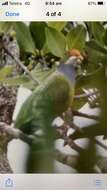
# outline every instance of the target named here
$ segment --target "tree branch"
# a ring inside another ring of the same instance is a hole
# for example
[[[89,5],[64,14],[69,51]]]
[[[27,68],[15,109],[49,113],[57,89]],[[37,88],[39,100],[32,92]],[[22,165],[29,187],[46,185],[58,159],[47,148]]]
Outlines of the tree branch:
[[[70,139],[72,138],[66,137],[66,139],[64,139],[64,146],[68,145],[73,149],[79,153],[80,152],[85,149],[83,149],[83,148],[77,145],[74,141],[75,140]]]
[[[90,92],[86,94],[86,93],[81,94],[77,95],[74,96],[74,99],[78,99],[87,98],[91,96],[96,95],[100,92],[96,91],[97,92],[94,91],[92,92]]]
[[[76,169],[76,165],[78,160],[78,156],[74,155],[67,154],[60,152],[62,151],[56,150],[55,151],[55,159],[63,164],[67,165],[75,169]],[[103,173],[107,173],[107,157],[99,156],[97,156],[97,159],[96,166],[98,166],[98,167]],[[99,169],[98,171],[95,167],[96,173],[99,173]]]
[[[99,120],[99,116],[92,115],[86,114],[75,110],[71,111],[73,112],[73,116],[83,117],[86,118],[96,120],[98,121]]]
[[[34,139],[34,137],[33,136],[29,136],[23,133],[22,131],[11,126],[6,124],[7,123],[0,122],[0,131],[1,133],[5,133],[12,139],[20,139],[25,142],[29,144],[29,145],[32,144],[32,143]]]
[[[24,64],[22,64],[20,60],[15,57],[14,58],[14,54],[13,56],[12,54],[5,46],[4,44],[3,47],[3,48],[6,53],[15,61],[17,65],[18,65],[24,70],[27,75],[28,73],[29,78],[37,85],[41,83],[40,82],[32,76],[31,72],[30,72]]]
[[[107,146],[103,144],[103,143],[96,139],[94,139],[95,143],[107,151]]]
[[[65,164],[73,168],[75,168],[77,161],[77,156],[72,155],[74,156],[71,155],[68,155],[64,153],[60,152],[62,151],[56,150],[55,151],[55,159],[63,164]]]

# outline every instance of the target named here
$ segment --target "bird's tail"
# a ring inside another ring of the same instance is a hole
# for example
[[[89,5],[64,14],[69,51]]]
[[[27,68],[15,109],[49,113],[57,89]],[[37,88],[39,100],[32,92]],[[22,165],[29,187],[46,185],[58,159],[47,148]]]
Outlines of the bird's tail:
[[[52,125],[45,124],[48,122],[44,122],[43,128],[44,132],[43,136],[37,136],[36,135],[35,140],[30,147],[30,149],[27,161],[27,173],[53,173],[54,171],[54,145],[53,130],[51,126]]]

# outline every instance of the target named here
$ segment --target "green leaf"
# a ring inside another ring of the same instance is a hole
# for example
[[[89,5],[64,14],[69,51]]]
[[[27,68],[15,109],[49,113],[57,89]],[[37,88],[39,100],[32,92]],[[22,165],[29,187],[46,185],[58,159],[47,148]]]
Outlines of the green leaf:
[[[85,28],[81,25],[76,26],[75,28],[71,29],[71,30],[67,35],[67,43],[68,49],[73,49],[74,48],[80,50],[82,50],[84,48],[85,44],[86,36],[86,32]]]
[[[47,25],[45,22],[31,22],[30,25],[30,30],[34,41],[37,49],[41,50],[43,47],[45,43],[46,39],[45,33],[45,29]]]
[[[13,73],[14,67],[10,66],[6,66],[6,67],[0,69],[0,81],[4,80],[4,79],[10,75],[11,75],[12,71]]]
[[[100,78],[102,82],[102,80],[105,76],[105,70],[103,66],[99,66],[99,68],[98,68],[92,72],[90,73],[85,74],[87,75],[83,75],[77,78],[76,87],[76,89],[79,89],[83,87],[88,88],[96,88],[94,87],[99,88],[100,82],[99,83]]]
[[[101,52],[99,53],[107,54],[107,49],[105,48],[103,48],[105,47],[101,45],[101,44],[94,40],[91,40],[91,41],[87,43],[87,46],[92,48],[95,49],[95,50]]]
[[[3,83],[14,86],[20,85],[24,85],[26,83],[30,82],[30,78],[29,80],[28,76],[24,75],[19,76],[18,74],[17,76],[6,79],[3,80]]]
[[[107,47],[107,30],[106,28],[105,32],[103,40],[104,40],[104,43]]]
[[[73,101],[72,109],[73,108],[75,110],[77,110],[83,107],[87,102],[88,101],[84,98],[85,99],[78,99]]]
[[[48,27],[45,29],[46,33],[46,43],[49,50],[52,54],[58,57],[62,57],[61,58],[64,56],[66,49],[66,42],[63,34],[55,29],[51,28],[52,27]]]
[[[88,61],[93,63],[93,64],[97,63],[96,64],[102,63],[103,64],[107,64],[107,49],[99,43],[97,41],[93,40],[92,40],[86,44],[86,50],[88,54]]]
[[[34,85],[34,84],[29,78],[29,77],[25,75],[21,75],[19,76],[18,74],[17,76],[9,78],[6,78],[1,81],[0,79],[0,84],[4,85],[5,83],[5,85],[14,86],[18,86],[22,85],[22,86],[27,88],[31,90],[37,89],[35,88],[38,86]]]
[[[31,72],[32,76],[34,77],[41,82],[42,82],[48,78],[55,70],[55,68],[49,69],[43,69],[42,65],[37,65]]]
[[[58,22],[48,22],[48,26],[54,28],[59,31],[62,31],[63,29],[67,24],[67,22],[60,22],[56,21]]]
[[[35,47],[32,37],[30,33],[29,28],[25,23],[21,22],[14,22],[13,26],[16,32],[18,42],[20,46],[20,47],[24,53],[25,52],[34,53],[35,51]]]
[[[98,65],[100,63],[105,64],[103,65],[107,64],[107,55],[103,53],[101,53],[101,52],[89,47],[87,47],[86,50],[88,53],[88,60],[89,64],[93,64],[93,68],[95,64]]]
[[[43,51],[43,55],[45,55],[49,53],[50,53],[50,49],[49,51],[47,44],[45,43],[42,50]]]
[[[105,32],[103,24],[100,22],[89,22],[88,25],[92,38],[93,38],[97,41],[103,44],[104,44],[104,40],[103,40]]]
[[[0,22],[0,32],[6,32],[11,28],[12,24],[12,22]]]

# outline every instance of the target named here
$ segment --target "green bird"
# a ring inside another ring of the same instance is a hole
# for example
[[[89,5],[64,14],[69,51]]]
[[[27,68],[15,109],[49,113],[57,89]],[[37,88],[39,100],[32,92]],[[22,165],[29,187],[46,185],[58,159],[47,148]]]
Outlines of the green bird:
[[[72,103],[74,95],[75,79],[75,74],[76,76],[74,65],[77,64],[77,58],[75,57],[70,57],[66,63],[64,63],[60,64],[59,68],[55,71],[43,82],[36,89],[32,94],[25,102],[22,106],[15,123],[15,127],[20,129],[21,130],[26,134],[36,134],[37,131],[40,130],[43,132],[43,137],[38,137],[38,142],[32,143],[32,146],[31,146],[27,164],[27,172],[37,172],[46,173],[53,172],[54,154],[54,128],[52,127],[52,123],[55,118],[59,116],[64,112],[70,107],[72,106]],[[36,140],[36,135],[35,138]]]

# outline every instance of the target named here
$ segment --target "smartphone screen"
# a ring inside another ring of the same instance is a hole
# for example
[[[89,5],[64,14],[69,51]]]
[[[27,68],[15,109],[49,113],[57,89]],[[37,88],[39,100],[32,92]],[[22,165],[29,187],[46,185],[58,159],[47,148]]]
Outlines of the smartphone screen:
[[[80,190],[95,190],[99,189],[103,190],[107,189],[107,100],[107,4],[106,0],[99,1],[79,0],[32,0],[28,1],[24,0],[1,0],[0,3],[0,190],[21,190],[25,189],[29,190],[42,189],[63,190],[67,189]]]

